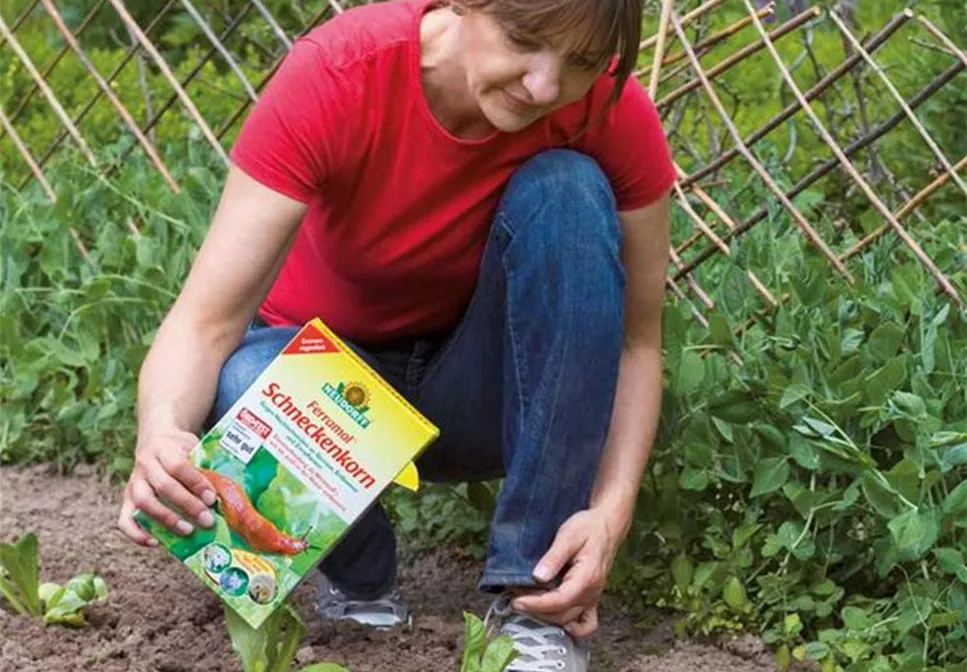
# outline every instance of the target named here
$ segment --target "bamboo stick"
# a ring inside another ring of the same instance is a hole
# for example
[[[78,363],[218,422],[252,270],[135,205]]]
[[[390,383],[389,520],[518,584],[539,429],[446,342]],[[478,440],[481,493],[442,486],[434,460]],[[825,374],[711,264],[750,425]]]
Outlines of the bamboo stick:
[[[698,53],[705,53],[713,47],[732,36],[751,24],[751,18],[743,17],[727,27],[692,45],[694,50]],[[688,59],[683,51],[664,57],[661,68]],[[761,17],[769,16],[775,13],[775,3],[771,1],[758,11]],[[635,77],[640,77],[650,72],[654,67],[649,65],[634,73]]]
[[[688,201],[684,190],[676,183],[675,188],[682,206],[702,233],[711,240],[713,245],[727,256],[731,256],[731,250],[723,240],[709,228]],[[734,231],[738,226],[705,191],[696,186],[693,191],[702,201],[723,223],[730,231]],[[775,297],[753,271],[746,269],[746,275],[755,289],[765,301],[774,307],[778,306]],[[676,170],[680,175],[684,175],[684,171],[676,165]]]
[[[78,145],[86,159],[96,168],[98,164],[92,151],[56,97],[54,93],[8,27],[0,15],[0,31],[39,87],[48,102],[54,110],[55,114],[68,131]]]
[[[253,101],[257,99],[257,95],[248,79],[224,44],[221,42],[210,26],[194,6],[190,0],[180,0],[184,7],[199,26],[212,45],[225,61],[228,66],[239,80],[249,97]]]
[[[871,189],[864,178],[857,172],[804,97],[766,33],[759,20],[756,16],[755,21],[756,28],[762,35],[768,49],[789,87],[823,139],[833,152],[845,170],[878,211],[883,215],[894,230],[949,296],[962,307],[966,305],[959,293],[933,261],[903,227],[887,207]],[[749,0],[743,0],[748,11],[754,16],[755,11]],[[843,264],[837,257],[837,264]]]
[[[828,73],[804,94],[806,100],[811,101],[820,95],[845,74],[859,63],[861,56],[856,52]],[[798,101],[794,101],[761,127],[743,140],[750,147],[799,111]],[[898,13],[884,27],[868,40],[866,49],[871,54],[880,48],[896,30],[910,18],[905,13]],[[733,147],[706,166],[695,171],[682,181],[683,188],[715,171],[739,155],[739,151]]]
[[[901,220],[910,212],[949,180],[949,173],[944,173],[939,176],[915,195],[893,214],[897,220]],[[891,229],[890,224],[881,226],[850,247],[841,257],[844,261],[856,255]],[[967,167],[967,155],[953,165],[953,169],[957,171]]]
[[[202,70],[218,51],[212,46],[199,60],[195,67],[179,82],[183,88],[187,87]],[[177,94],[171,94],[164,104],[158,108],[144,126],[144,132],[149,132],[157,125],[168,110],[178,99]],[[252,8],[252,4],[246,4],[238,14],[225,29],[219,37],[220,42],[224,42],[231,36],[247,15]],[[129,147],[122,152],[118,160],[106,171],[106,175],[110,176],[119,168],[130,151]],[[169,0],[170,4],[175,0]]]
[[[688,25],[698,18],[704,15],[724,2],[726,0],[709,0],[690,12],[689,12],[682,17],[682,21],[683,25]],[[642,51],[653,46],[657,43],[658,37],[657,33],[641,41],[639,45],[639,51]],[[674,38],[674,36],[669,37]]]
[[[67,131],[63,130],[55,138],[40,157],[39,164],[42,168],[68,135]],[[135,47],[131,47],[122,59],[106,78],[109,84],[114,80],[140,48],[140,44]],[[76,115],[73,120],[75,125],[79,125],[103,95],[103,91],[98,89],[92,97]],[[173,5],[176,0],[167,0],[167,2],[146,28],[146,33],[150,32],[160,21]],[[18,187],[23,188],[29,181],[28,177]],[[104,175],[110,175],[110,168]],[[65,47],[65,52],[70,48]],[[100,2],[97,7],[104,3]]]
[[[282,43],[287,52],[293,44],[266,6],[259,0],[250,0],[251,3],[265,20]]]
[[[708,70],[705,74],[708,79],[713,79],[734,66],[741,61],[764,48],[764,42],[760,39],[755,42],[751,43],[723,60]],[[822,10],[813,6],[775,29],[769,34],[772,39],[778,39],[784,36],[820,15]],[[687,93],[702,86],[702,80],[696,78],[672,91],[659,100],[655,105],[659,108],[665,107]]]
[[[25,95],[19,97],[20,101],[18,106],[10,116],[11,123],[15,123],[20,116],[26,109],[31,98],[40,88],[34,83]],[[75,32],[75,35],[79,37],[87,27],[100,8],[104,5],[107,0],[98,0],[85,17]],[[44,68],[41,72],[42,79],[46,79],[63,57],[70,49],[66,44],[58,52],[55,56]],[[34,0],[32,6],[39,4],[41,0]],[[11,30],[15,32],[15,28],[11,26]]]
[[[854,281],[852,275],[778,186],[773,179],[745,145],[742,138],[716,93],[689,44],[677,17],[673,15],[671,21],[682,44],[688,53],[689,59],[709,98],[745,159],[780,201],[806,236],[827,258],[830,262],[851,285]]]
[[[36,7],[40,0],[31,0],[30,4],[26,7],[21,12],[10,27],[11,32],[15,33],[26,19]],[[0,34],[0,48],[6,43],[6,37]]]
[[[890,131],[905,118],[904,112],[899,112],[866,135],[854,141],[843,151],[848,157],[865,148]],[[937,77],[908,102],[914,110],[936,91],[951,80],[967,66],[957,61]],[[838,159],[832,157],[812,170],[805,176],[796,182],[785,194],[792,199],[838,165]],[[726,242],[745,233],[767,216],[768,212],[765,207],[760,207],[753,215],[739,224],[735,230],[722,237]],[[713,245],[705,248],[687,263],[684,270],[690,271],[716,253],[717,249]],[[933,182],[936,186],[921,199],[913,198],[909,203],[911,211],[931,193],[947,181],[950,177],[945,173]],[[701,239],[700,235],[694,235],[676,248],[679,254]],[[695,181],[689,176],[684,176],[679,179],[681,185],[689,185]],[[877,237],[891,228],[886,224],[879,231]],[[965,162],[961,161],[953,167],[957,170],[964,168]],[[841,255],[841,259],[845,260],[856,251],[848,255]],[[693,191],[697,188],[692,186]]]
[[[180,192],[180,188],[168,170],[156,149],[139,128],[137,123],[106,81],[90,61],[65,23],[53,0],[41,0],[44,6],[53,21],[69,46],[121,117],[125,124],[135,136],[137,140],[171,189],[176,194]]]
[[[221,139],[248,108],[251,103],[250,101],[246,101],[239,105],[233,113],[222,125],[216,133],[217,137]],[[275,62],[266,75],[256,86],[256,92],[260,91],[270,80],[280,66],[283,61],[285,56],[284,55]],[[299,36],[304,35],[314,28],[325,15],[329,8],[324,6],[303,29]]]
[[[654,54],[650,80],[648,88],[649,98],[654,99],[656,95],[659,77],[663,59],[669,18],[673,7],[673,0],[663,0],[656,46]]]
[[[950,162],[923,126],[894,85],[882,69],[863,47],[849,29],[838,16],[836,12],[830,12],[829,15],[839,29],[870,67],[880,78],[891,94],[898,102],[912,124],[964,194],[967,195],[967,186],[953,169]],[[902,13],[909,17],[913,17],[913,12],[907,9]]]
[[[56,195],[40,167],[36,162],[25,144],[20,137],[11,121],[4,112],[2,107],[0,107],[0,124],[10,136],[15,146],[40,184],[52,203],[56,201]]]
[[[195,106],[192,100],[180,85],[165,60],[150,41],[124,6],[122,0],[108,0],[112,5],[125,24],[136,37],[177,93],[189,116],[194,120],[209,143],[227,165],[229,162],[228,156]]]

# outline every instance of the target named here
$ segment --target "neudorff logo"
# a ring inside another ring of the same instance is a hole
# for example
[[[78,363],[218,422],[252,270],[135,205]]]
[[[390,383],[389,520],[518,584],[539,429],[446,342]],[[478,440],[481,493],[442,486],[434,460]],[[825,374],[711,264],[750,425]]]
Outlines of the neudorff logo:
[[[368,427],[372,420],[364,415],[369,409],[368,404],[370,397],[369,391],[363,384],[354,382],[348,383],[340,383],[335,387],[329,383],[325,383],[322,388],[323,393],[333,401],[362,428]]]

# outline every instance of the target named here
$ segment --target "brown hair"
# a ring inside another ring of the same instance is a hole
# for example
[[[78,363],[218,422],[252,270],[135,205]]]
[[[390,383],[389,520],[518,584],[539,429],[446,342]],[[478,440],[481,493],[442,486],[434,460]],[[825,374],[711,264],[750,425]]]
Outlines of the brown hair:
[[[619,54],[618,64],[610,72],[615,81],[612,102],[618,99],[636,64],[641,33],[643,0],[457,0],[452,4],[470,9],[485,11],[501,24],[527,35],[550,39],[573,35],[585,30],[586,36],[576,47],[601,55],[609,64],[612,54]]]

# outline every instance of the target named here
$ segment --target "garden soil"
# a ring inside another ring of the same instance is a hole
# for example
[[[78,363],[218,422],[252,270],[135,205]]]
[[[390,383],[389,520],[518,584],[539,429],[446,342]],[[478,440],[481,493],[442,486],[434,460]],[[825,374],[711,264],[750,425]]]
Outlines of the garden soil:
[[[105,578],[110,590],[108,600],[89,609],[90,627],[78,630],[42,625],[30,619],[0,612],[0,669],[4,672],[51,672],[73,670],[100,672],[230,672],[240,671],[224,626],[221,604],[191,573],[161,550],[144,549],[128,542],[116,528],[120,491],[89,468],[82,467],[69,477],[56,476],[46,467],[0,469],[0,541],[10,541],[29,530],[38,532],[42,580],[62,582],[79,572],[95,570]],[[416,551],[401,550],[401,585],[416,614],[412,628],[378,632],[353,624],[322,622],[311,609],[312,587],[303,583],[294,597],[310,629],[297,658],[303,664],[320,661],[340,662],[354,672],[428,672],[458,670],[462,640],[462,610],[469,609],[482,617],[490,601],[473,589],[481,566],[452,550]],[[605,600],[601,628],[592,640],[592,671],[633,672],[759,672],[776,669],[772,658],[756,639],[748,637],[719,646],[706,643],[674,641],[670,621],[644,630]]]

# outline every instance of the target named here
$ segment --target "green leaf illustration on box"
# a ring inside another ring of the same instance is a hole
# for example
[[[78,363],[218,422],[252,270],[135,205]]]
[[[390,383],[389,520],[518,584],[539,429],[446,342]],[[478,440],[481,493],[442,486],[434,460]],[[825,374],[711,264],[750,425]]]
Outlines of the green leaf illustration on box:
[[[311,547],[319,549],[329,549],[349,527],[324,504],[320,502],[318,496],[307,488],[287,470],[280,467],[276,477],[258,500],[257,509],[278,527],[293,536],[305,536]],[[292,570],[298,572],[303,568],[308,569],[316,560],[312,558],[305,558],[300,555],[292,558]]]

